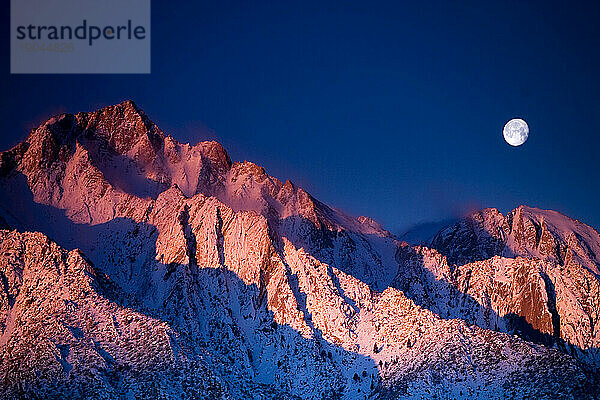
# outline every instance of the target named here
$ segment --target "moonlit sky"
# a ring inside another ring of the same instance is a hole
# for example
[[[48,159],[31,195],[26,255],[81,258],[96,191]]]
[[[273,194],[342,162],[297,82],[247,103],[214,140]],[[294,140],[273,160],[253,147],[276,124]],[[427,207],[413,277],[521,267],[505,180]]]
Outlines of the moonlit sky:
[[[291,179],[321,200],[351,214],[372,216],[392,231],[399,232],[415,223],[451,218],[478,207],[496,207],[505,212],[521,204],[554,209],[600,228],[600,51],[600,8],[585,1],[578,5],[538,1],[466,2],[347,2],[343,4],[316,2],[176,2],[152,1],[152,73],[148,75],[9,75],[9,10],[6,6],[2,26],[4,60],[1,64],[0,149],[6,149],[24,138],[31,127],[55,113],[85,111],[131,98],[166,132],[184,143],[216,138],[227,148],[233,160],[252,160],[280,179]],[[530,137],[522,147],[511,147],[502,138],[502,128],[510,118],[524,118],[530,126]]]

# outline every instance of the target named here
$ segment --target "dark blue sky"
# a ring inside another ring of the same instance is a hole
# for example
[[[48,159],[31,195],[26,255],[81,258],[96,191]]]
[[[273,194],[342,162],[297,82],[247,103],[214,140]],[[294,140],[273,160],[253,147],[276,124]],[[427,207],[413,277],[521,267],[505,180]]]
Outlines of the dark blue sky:
[[[1,66],[0,148],[5,149],[24,138],[29,128],[57,112],[90,110],[131,98],[167,133],[186,143],[215,138],[226,146],[233,160],[250,160],[262,165],[274,176],[296,182],[327,203],[352,214],[373,216],[391,230],[399,231],[415,222],[444,219],[471,208],[492,206],[507,211],[520,204],[556,209],[599,228],[600,220],[598,172],[600,139],[600,9],[596,6],[519,1],[485,2],[400,2],[374,4],[370,2],[260,2],[152,2],[152,73],[148,75],[9,75],[8,7],[2,24],[4,60]],[[509,147],[500,135],[504,123],[515,116],[527,120],[531,131],[528,143],[518,148]]]

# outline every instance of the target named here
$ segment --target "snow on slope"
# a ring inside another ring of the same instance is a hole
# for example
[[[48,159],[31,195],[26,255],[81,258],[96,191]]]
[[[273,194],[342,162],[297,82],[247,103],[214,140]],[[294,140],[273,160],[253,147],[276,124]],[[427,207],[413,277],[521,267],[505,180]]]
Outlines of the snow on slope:
[[[586,387],[589,371],[570,355],[511,336],[471,326],[454,316],[450,319],[431,304],[419,303],[418,296],[388,286],[407,268],[399,254],[404,250],[394,237],[369,218],[351,218],[323,204],[289,181],[283,184],[254,163],[232,163],[220,144],[205,141],[193,146],[179,144],[156,127],[131,101],[94,112],[57,116],[33,131],[25,142],[0,155],[2,214],[12,228],[41,231],[66,248],[80,248],[89,260],[88,265],[109,284],[81,295],[94,307],[106,303],[116,311],[95,313],[94,322],[79,318],[79,313],[53,307],[58,292],[70,287],[45,270],[32,270],[31,290],[12,295],[21,284],[10,281],[2,287],[5,313],[19,317],[19,329],[29,330],[44,343],[57,343],[59,356],[46,358],[31,367],[0,364],[9,393],[58,393],[65,389],[70,373],[63,368],[49,379],[30,378],[31,386],[19,386],[24,373],[31,377],[48,368],[58,370],[67,363],[86,372],[72,378],[102,398],[145,390],[144,377],[136,388],[136,373],[124,373],[122,369],[143,369],[145,358],[157,357],[160,351],[146,344],[161,335],[136,331],[110,333],[95,328],[111,321],[111,313],[134,313],[168,330],[170,367],[155,373],[161,378],[152,389],[158,394],[173,399],[176,393],[195,398],[211,388],[221,397],[240,398],[411,398],[451,395],[455,398],[570,398],[594,392],[595,387]],[[88,368],[86,358],[72,358],[64,349],[78,334],[85,343],[115,342],[102,348],[100,366]],[[40,319],[58,321],[71,318],[76,334],[62,336],[39,327],[28,307],[15,306],[32,298],[49,299],[35,311]],[[23,263],[40,263],[28,252],[5,260],[5,276],[20,275]],[[32,235],[4,231],[3,242],[9,255]],[[15,343],[23,354],[32,350],[31,341],[18,341],[14,328],[2,330],[3,343]],[[129,345],[149,353],[126,363]],[[209,379],[189,384],[207,367]],[[0,347],[3,361],[13,348]],[[46,279],[54,283],[40,287],[35,282]],[[68,254],[51,243],[52,252]],[[71,299],[69,290],[64,299],[78,303],[80,297]],[[443,279],[452,279],[450,270]],[[171,382],[171,374],[181,374]]]
[[[443,316],[462,319],[482,327],[517,334],[527,339],[555,347],[584,361],[600,366],[600,333],[598,326],[600,311],[600,282],[598,278],[598,247],[600,236],[593,228],[553,211],[522,206],[504,216],[495,209],[482,210],[440,231],[428,247],[405,247],[397,254],[401,267],[393,285],[405,291],[413,300]]]

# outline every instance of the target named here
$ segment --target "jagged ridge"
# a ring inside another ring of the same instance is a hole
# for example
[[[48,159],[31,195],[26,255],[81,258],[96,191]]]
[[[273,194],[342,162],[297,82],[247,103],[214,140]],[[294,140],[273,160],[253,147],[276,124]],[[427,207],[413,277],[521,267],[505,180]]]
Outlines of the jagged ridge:
[[[569,355],[504,334],[469,326],[458,319],[441,319],[446,316],[411,293],[394,288],[405,272],[400,242],[369,218],[354,219],[325,205],[288,181],[283,184],[252,163],[232,163],[224,149],[215,142],[202,142],[194,146],[180,144],[163,133],[131,101],[90,113],[57,116],[31,132],[27,141],[0,155],[2,209],[6,221],[15,228],[43,231],[66,248],[80,248],[93,263],[93,271],[111,285],[89,296],[91,304],[109,304],[117,313],[131,310],[168,330],[170,351],[161,356],[174,360],[153,390],[160,395],[174,397],[173,391],[191,396],[214,387],[219,396],[238,398],[266,398],[298,396],[302,398],[362,398],[368,396],[404,398],[451,394],[453,398],[499,398],[506,397],[569,398],[595,391],[586,385],[588,369]],[[116,345],[104,330],[82,329],[87,322],[77,320],[71,323],[83,332],[82,340],[94,339],[109,356],[100,367],[110,375],[119,377],[121,361],[127,359],[126,343],[135,343],[153,358],[162,352],[146,345],[156,334],[120,333]],[[33,379],[37,393],[60,393],[71,376],[88,386],[88,381],[63,370],[51,382]],[[125,393],[138,376],[124,374],[122,379],[93,387],[100,398]],[[44,358],[43,364],[25,370],[30,375],[50,366],[58,371],[65,362],[83,368],[86,361],[63,351],[58,358]],[[31,392],[34,386],[19,387],[20,377],[10,363],[0,365],[0,372],[10,393]],[[191,379],[208,365],[212,377],[191,386],[178,380],[168,385],[170,371],[182,371],[182,379]],[[26,310],[7,301],[6,313],[18,315],[22,327],[35,326]],[[62,345],[73,338],[31,327],[44,340]],[[24,257],[6,260],[7,276],[25,262],[33,262]],[[42,296],[53,296],[66,285],[62,282],[42,288]],[[14,330],[4,329],[1,337],[15,341]],[[111,319],[109,313],[96,315],[100,326]],[[58,311],[57,320],[73,317],[69,311]],[[50,306],[45,306],[37,314],[48,319]],[[17,342],[23,352],[30,351],[29,343]],[[14,282],[3,286],[6,293],[14,292]],[[92,369],[90,381],[104,378]],[[22,246],[5,239],[7,248]],[[537,375],[535,384],[527,377]]]

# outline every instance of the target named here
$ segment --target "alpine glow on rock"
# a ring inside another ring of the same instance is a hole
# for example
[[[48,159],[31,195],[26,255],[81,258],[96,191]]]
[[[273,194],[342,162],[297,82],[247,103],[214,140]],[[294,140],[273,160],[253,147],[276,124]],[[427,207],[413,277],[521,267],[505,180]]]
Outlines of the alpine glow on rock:
[[[504,216],[495,209],[481,210],[443,229],[424,245],[414,246],[401,241],[369,217],[352,217],[324,204],[288,180],[283,183],[252,162],[233,162],[220,143],[182,144],[164,133],[131,100],[96,111],[57,115],[31,131],[26,140],[0,155],[2,229],[0,233],[0,328],[0,370],[5,398],[90,398],[109,399],[131,397],[240,399],[291,398],[314,399],[499,398],[591,398],[599,392],[594,372],[600,364],[598,321],[600,313],[600,235],[591,227],[553,211],[521,206]]]

